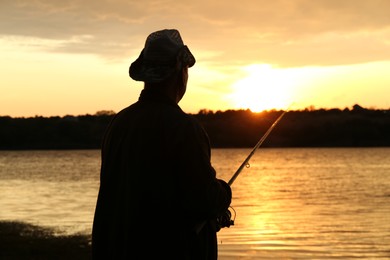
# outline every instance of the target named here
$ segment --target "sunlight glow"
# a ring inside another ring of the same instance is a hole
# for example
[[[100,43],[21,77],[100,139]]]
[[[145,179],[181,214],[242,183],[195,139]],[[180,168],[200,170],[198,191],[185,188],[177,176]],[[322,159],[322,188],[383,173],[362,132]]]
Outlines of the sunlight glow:
[[[298,76],[293,70],[285,69],[278,69],[266,64],[256,64],[245,67],[244,69],[248,74],[248,76],[236,82],[232,85],[233,91],[231,98],[235,107],[244,109],[247,108],[254,112],[259,112],[264,110],[277,109],[286,109],[293,101],[293,91],[298,83]]]

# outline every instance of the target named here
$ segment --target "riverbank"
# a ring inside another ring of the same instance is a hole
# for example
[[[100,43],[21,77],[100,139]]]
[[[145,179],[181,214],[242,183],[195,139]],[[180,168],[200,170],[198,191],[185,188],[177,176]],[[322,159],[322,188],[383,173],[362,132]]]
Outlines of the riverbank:
[[[56,235],[54,230],[22,222],[6,221],[0,221],[0,259],[4,259],[11,260],[16,259],[20,260],[27,259],[37,259],[41,260],[50,259],[91,259],[91,240],[89,235]]]

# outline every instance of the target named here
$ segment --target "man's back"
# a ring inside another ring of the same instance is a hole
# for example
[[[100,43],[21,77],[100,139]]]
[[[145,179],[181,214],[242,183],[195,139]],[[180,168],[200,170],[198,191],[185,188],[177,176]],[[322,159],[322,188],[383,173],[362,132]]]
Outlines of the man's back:
[[[93,244],[94,256],[124,258],[140,257],[150,259],[154,256],[165,256],[171,259],[187,259],[196,252],[202,254],[216,254],[216,248],[207,248],[210,243],[215,245],[215,230],[208,223],[200,235],[193,232],[196,224],[208,219],[213,219],[227,208],[230,202],[229,191],[215,177],[215,172],[210,163],[210,149],[205,132],[192,118],[184,113],[175,103],[168,100],[155,91],[144,91],[138,102],[120,112],[111,123],[106,134],[102,150],[101,184],[95,216],[93,234]]]

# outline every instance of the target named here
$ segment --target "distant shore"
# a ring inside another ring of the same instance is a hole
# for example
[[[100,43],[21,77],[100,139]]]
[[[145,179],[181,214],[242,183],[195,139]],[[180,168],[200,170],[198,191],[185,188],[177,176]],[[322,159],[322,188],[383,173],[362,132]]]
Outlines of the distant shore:
[[[0,259],[14,260],[33,259],[47,260],[56,259],[91,259],[91,237],[88,235],[74,234],[76,235],[55,235],[55,230],[34,225],[22,222],[10,221],[0,221]]]
[[[278,124],[262,146],[267,147],[390,147],[390,110],[380,110],[366,109],[356,105],[351,109],[328,109],[293,111],[289,111]],[[0,116],[0,150],[32,150],[43,149],[47,150],[70,149],[99,149],[107,126],[114,116],[114,113],[98,113],[94,115],[55,117],[13,118],[6,116]],[[274,110],[254,113],[249,110],[239,110],[217,111],[201,110],[198,114],[192,115],[203,125],[209,136],[211,148],[249,148],[253,147],[279,116],[283,112]]]

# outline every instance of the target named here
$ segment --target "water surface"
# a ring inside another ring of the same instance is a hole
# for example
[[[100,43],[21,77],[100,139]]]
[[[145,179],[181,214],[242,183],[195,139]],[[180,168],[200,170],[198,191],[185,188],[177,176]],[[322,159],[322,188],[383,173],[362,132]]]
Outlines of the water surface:
[[[353,258],[368,259],[390,259],[390,148],[326,148],[319,149],[306,148],[302,149],[259,149],[251,159],[249,168],[245,168],[232,185],[233,195],[232,206],[236,214],[235,225],[220,231],[218,237],[220,259],[349,259]],[[0,220],[20,220],[44,226],[56,227],[60,232],[71,233],[80,232],[90,234],[99,181],[100,154],[98,150],[77,150],[75,151],[0,151]],[[252,149],[213,149],[212,154],[212,161],[219,177],[228,181]]]

